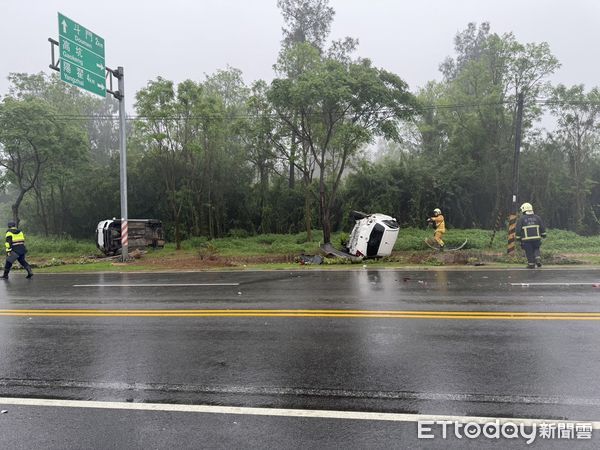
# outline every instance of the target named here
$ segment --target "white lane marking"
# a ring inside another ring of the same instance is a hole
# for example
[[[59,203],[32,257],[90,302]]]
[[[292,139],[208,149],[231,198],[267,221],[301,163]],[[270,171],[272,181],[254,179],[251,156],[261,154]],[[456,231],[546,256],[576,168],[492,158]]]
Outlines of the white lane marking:
[[[359,390],[271,387],[245,386],[178,385],[163,383],[131,383],[96,381],[54,380],[50,381],[40,380],[9,378],[0,378],[0,387],[30,387],[39,389],[62,388],[70,388],[100,390],[171,392],[201,394],[279,396],[304,396],[334,398],[373,399],[423,401],[443,401],[460,402],[553,405],[600,406],[600,398],[588,397],[523,395],[503,395],[470,393],[451,393]]]
[[[104,409],[151,411],[172,412],[188,412],[226,414],[268,416],[339,419],[406,422],[415,422],[420,420],[469,422],[474,422],[482,424],[497,420],[501,423],[510,422],[527,426],[538,425],[542,423],[591,423],[594,429],[600,429],[600,421],[580,420],[566,420],[519,418],[501,418],[473,416],[434,415],[420,414],[386,413],[326,410],[314,410],[220,406],[202,405],[164,404],[91,401],[40,399],[30,398],[0,398],[0,404],[18,406],[43,406]]]
[[[600,282],[528,282],[526,283],[510,283],[511,286],[519,286],[523,287],[538,286],[587,286],[600,287]]]
[[[140,283],[136,284],[76,284],[72,287],[179,287],[202,286],[237,286],[241,283],[165,283],[147,284]]]

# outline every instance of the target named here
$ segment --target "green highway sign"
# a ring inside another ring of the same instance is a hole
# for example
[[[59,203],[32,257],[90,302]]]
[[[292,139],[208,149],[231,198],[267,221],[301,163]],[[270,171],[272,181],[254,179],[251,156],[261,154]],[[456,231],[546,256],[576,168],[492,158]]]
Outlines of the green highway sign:
[[[60,60],[60,71],[62,80],[104,97],[106,93],[105,64],[105,52],[104,39],[58,12]]]

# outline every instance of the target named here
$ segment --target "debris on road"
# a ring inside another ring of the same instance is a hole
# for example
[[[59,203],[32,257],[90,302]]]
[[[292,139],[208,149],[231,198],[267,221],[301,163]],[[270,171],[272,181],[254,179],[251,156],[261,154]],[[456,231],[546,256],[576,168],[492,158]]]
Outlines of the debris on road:
[[[318,255],[308,255],[302,254],[296,258],[296,260],[299,264],[304,265],[316,265],[323,264],[324,259],[322,256]]]

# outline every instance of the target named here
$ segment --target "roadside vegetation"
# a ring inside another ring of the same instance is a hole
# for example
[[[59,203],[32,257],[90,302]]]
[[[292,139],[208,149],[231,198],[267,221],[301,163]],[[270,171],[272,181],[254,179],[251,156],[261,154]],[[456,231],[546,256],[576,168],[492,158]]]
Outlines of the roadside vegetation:
[[[313,253],[319,240],[337,244],[340,231],[349,232],[348,213],[353,210],[389,214],[404,228],[397,251],[421,251],[425,230],[405,230],[421,226],[434,208],[441,208],[449,226],[464,229],[489,229],[507,219],[511,195],[517,96],[524,94],[518,200],[531,202],[548,227],[568,230],[590,236],[600,233],[600,90],[593,86],[552,84],[553,74],[562,66],[541,34],[535,42],[521,42],[513,33],[496,33],[488,22],[469,23],[454,37],[454,50],[441,61],[428,61],[440,67],[440,77],[409,87],[402,75],[377,66],[361,51],[356,38],[331,35],[335,13],[328,0],[278,0],[284,24],[280,51],[274,63],[275,79],[248,84],[240,70],[230,67],[203,77],[178,82],[147,73],[148,83],[130,96],[135,97],[134,110],[128,116],[128,156],[129,210],[138,218],[161,219],[168,240],[186,251],[224,257],[257,254],[294,255],[302,251]],[[11,73],[8,93],[0,98],[0,223],[19,218],[26,235],[89,237],[99,221],[113,217],[120,211],[117,103],[113,98],[99,99],[61,81],[57,75]],[[75,242],[63,238],[51,244],[45,239],[30,243],[38,255],[88,253]],[[468,236],[470,251],[488,251],[489,232],[472,230],[448,233],[449,244]],[[567,235],[547,243],[545,251],[589,250],[588,241]],[[500,233],[489,251],[501,252],[506,238]],[[542,129],[543,117],[552,117],[553,129]]]
[[[393,254],[388,258],[364,264],[522,264],[521,250],[515,258],[506,257],[506,232],[498,232],[492,242],[491,228],[507,220],[515,142],[517,97],[524,94],[519,189],[521,201],[531,202],[548,227],[569,231],[552,231],[541,252],[548,263],[600,262],[600,151],[600,90],[596,87],[552,85],[551,78],[561,64],[545,41],[521,43],[513,33],[495,33],[489,23],[470,23],[454,37],[454,51],[440,62],[441,79],[421,82],[421,88],[412,90],[399,74],[375,66],[368,55],[359,54],[358,39],[331,35],[335,12],[327,0],[277,0],[284,24],[280,52],[274,64],[275,79],[247,84],[240,70],[230,67],[199,79],[189,79],[179,83],[157,76],[135,93],[134,113],[128,117],[129,208],[138,218],[161,219],[169,245],[125,265],[103,257],[88,239],[99,221],[112,217],[120,210],[117,103],[113,98],[97,99],[61,81],[57,75],[9,73],[10,91],[0,99],[0,221],[16,220],[27,234],[31,261],[50,270],[125,270],[294,265],[299,254],[317,255],[320,241],[339,247],[352,226],[347,219],[351,210],[388,214],[396,219],[402,228]],[[436,254],[422,242],[433,233],[421,227],[434,208],[442,208],[449,231],[444,238],[450,249],[469,239],[464,251]],[[555,123],[551,130],[541,129],[541,119],[550,115]]]
[[[316,229],[313,233],[313,241],[307,242],[306,233],[290,234],[268,234],[242,237],[234,236],[209,240],[205,238],[195,238],[182,241],[180,250],[176,250],[175,243],[167,243],[164,249],[150,250],[137,254],[138,258],[126,264],[122,263],[118,257],[108,258],[98,251],[92,241],[83,241],[66,238],[47,238],[32,236],[28,238],[29,258],[38,269],[51,272],[82,271],[167,270],[187,269],[198,270],[225,268],[285,268],[299,266],[299,255],[318,255],[323,233]],[[425,245],[424,240],[432,235],[431,230],[410,228],[401,229],[392,256],[378,260],[364,261],[360,264],[398,267],[410,265],[441,266],[465,266],[523,264],[522,251],[517,246],[517,257],[509,258],[506,254],[507,231],[497,232],[492,240],[492,231],[478,229],[466,230],[450,229],[444,237],[448,248],[456,247],[467,238],[468,242],[462,251],[440,253],[433,251]],[[585,237],[565,230],[549,230],[549,237],[543,243],[542,254],[546,264],[600,264],[600,236]],[[332,242],[341,249],[343,240],[347,239],[347,233],[333,233]],[[348,265],[347,261],[326,258],[324,264],[330,266]]]

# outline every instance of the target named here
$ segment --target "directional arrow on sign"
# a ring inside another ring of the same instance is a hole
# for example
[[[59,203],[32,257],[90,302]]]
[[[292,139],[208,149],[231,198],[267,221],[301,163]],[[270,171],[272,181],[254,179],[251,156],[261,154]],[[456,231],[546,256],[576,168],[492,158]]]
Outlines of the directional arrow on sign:
[[[63,29],[63,33],[67,34],[67,24],[65,20],[63,18],[62,25]]]

